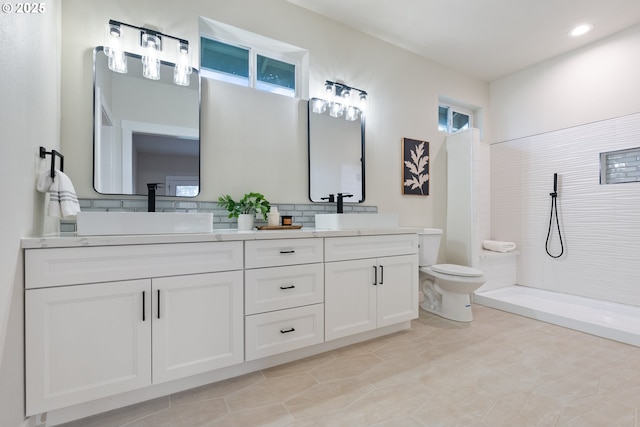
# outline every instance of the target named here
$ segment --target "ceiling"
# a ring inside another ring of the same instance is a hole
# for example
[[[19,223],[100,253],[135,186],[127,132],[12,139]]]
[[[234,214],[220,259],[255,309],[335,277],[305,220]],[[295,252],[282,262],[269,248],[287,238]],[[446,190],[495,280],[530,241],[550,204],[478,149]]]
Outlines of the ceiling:
[[[640,23],[640,0],[287,0],[292,3],[406,49],[469,75],[489,82],[592,42]],[[575,25],[589,22],[595,26],[590,33],[580,37],[571,37],[567,34]]]

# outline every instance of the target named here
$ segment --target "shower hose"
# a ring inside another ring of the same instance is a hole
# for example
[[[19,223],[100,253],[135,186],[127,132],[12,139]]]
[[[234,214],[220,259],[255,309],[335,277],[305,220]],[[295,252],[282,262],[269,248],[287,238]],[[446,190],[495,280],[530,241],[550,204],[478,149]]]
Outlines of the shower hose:
[[[558,258],[562,256],[564,252],[564,248],[563,244],[562,235],[560,227],[557,209],[557,174],[554,174],[554,191],[549,195],[552,197],[550,217],[548,232],[546,240],[545,248],[548,255],[553,258]],[[552,231],[553,221],[554,215],[556,220],[556,227],[557,227],[561,251],[558,255],[554,255],[550,252],[549,248],[549,244]]]

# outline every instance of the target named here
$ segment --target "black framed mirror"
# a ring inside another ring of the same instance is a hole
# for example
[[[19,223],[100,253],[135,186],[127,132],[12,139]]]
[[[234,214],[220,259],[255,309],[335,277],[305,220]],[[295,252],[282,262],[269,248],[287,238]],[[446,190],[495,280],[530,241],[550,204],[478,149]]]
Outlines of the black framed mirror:
[[[327,202],[330,195],[336,197],[337,193],[352,194],[344,201],[348,203],[362,203],[365,199],[365,120],[364,113],[358,114],[357,120],[347,120],[343,117],[332,117],[329,113],[330,109],[320,112],[314,112],[312,105],[313,99],[308,102],[308,150],[309,172],[309,199],[313,202]]]
[[[194,68],[188,86],[180,86],[173,83],[174,64],[161,61],[160,80],[151,80],[143,77],[141,57],[137,55],[126,52],[128,72],[124,74],[113,72],[108,67],[108,59],[101,47],[94,50],[94,167],[93,185],[96,192],[102,194],[127,195],[147,195],[147,183],[160,183],[159,195],[183,197],[194,197],[200,192],[200,74]]]

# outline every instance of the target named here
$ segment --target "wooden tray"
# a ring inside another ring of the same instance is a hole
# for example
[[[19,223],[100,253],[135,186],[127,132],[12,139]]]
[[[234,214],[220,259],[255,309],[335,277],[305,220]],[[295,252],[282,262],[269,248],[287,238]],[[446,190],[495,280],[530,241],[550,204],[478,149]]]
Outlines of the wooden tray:
[[[259,230],[276,230],[295,229],[301,229],[302,225],[276,226],[270,226],[266,225],[268,226],[257,226],[256,228]]]

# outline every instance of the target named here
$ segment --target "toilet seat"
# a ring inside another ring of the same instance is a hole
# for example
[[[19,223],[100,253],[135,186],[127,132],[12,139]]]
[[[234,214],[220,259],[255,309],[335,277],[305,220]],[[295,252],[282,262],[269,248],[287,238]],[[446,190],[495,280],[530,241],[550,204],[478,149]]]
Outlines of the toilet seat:
[[[483,276],[483,271],[473,268],[465,266],[453,264],[437,264],[430,267],[435,272],[444,274],[448,274],[457,276],[470,277],[478,277]]]

